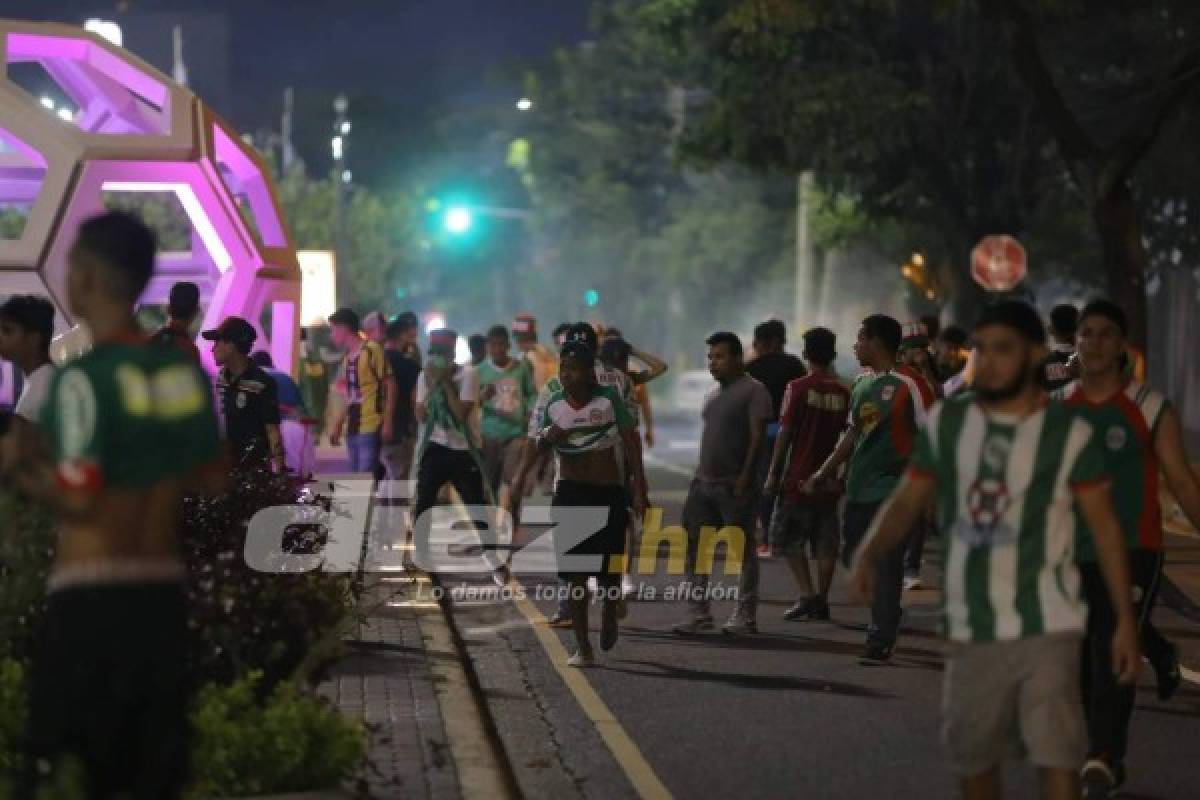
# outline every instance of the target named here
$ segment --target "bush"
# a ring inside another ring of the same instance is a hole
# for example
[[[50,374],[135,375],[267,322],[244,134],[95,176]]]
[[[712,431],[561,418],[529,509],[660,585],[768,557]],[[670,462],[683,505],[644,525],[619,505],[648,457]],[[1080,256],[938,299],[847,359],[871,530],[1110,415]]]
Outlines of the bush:
[[[25,669],[22,663],[14,659],[8,658],[0,660],[0,775],[8,774],[18,767],[21,738],[24,731],[26,706]]]
[[[344,717],[326,701],[307,692],[290,680],[278,684],[261,700],[263,673],[255,671],[229,686],[208,685],[199,693],[192,716],[195,738],[192,754],[192,770],[196,778],[189,796],[197,798],[240,796],[334,788],[352,775],[364,761],[367,736],[362,725]]]
[[[297,678],[316,682],[341,653],[341,636],[357,600],[357,587],[348,575],[318,572],[291,574],[264,573],[251,569],[244,561],[246,525],[256,512],[267,507],[299,503],[297,490],[293,482],[264,470],[234,472],[229,493],[216,498],[190,497],[184,500],[179,526],[180,540],[189,571],[189,612],[192,637],[191,666],[197,686],[207,683],[229,684],[255,670],[259,672],[264,693],[285,679]],[[307,501],[319,510],[316,499]]]
[[[40,507],[29,502],[10,490],[0,487],[0,520],[4,520],[5,535],[0,536],[0,657],[24,661],[29,657],[36,623],[44,611],[46,579],[54,556],[56,541],[56,527],[50,514]]]

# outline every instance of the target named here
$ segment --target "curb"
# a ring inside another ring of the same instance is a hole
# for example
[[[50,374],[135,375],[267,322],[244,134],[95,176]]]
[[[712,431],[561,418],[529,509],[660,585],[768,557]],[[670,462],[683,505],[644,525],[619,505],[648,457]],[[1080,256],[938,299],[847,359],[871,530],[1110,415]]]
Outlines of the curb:
[[[442,612],[440,620],[432,614],[420,617],[420,626],[430,652],[449,654],[455,658],[432,659],[431,668],[440,679],[436,690],[448,741],[458,772],[460,789],[465,800],[503,798],[514,800],[522,796],[516,776],[502,743],[496,723],[455,618],[449,592],[443,591],[438,603]],[[422,574],[433,586],[444,590],[444,586],[436,576]]]

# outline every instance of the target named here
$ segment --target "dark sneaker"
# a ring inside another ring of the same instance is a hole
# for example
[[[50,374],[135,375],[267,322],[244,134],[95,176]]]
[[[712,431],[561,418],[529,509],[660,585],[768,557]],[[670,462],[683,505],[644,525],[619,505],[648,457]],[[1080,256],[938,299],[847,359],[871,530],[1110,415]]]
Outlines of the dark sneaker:
[[[787,621],[795,621],[807,618],[811,615],[815,598],[802,598],[783,614],[783,619]]]
[[[1112,796],[1117,784],[1116,776],[1111,768],[1105,761],[1098,759],[1091,759],[1086,762],[1081,773],[1082,795],[1085,800],[1106,800]]]
[[[828,602],[824,597],[818,597],[813,599],[812,607],[809,615],[810,619],[817,621],[829,621],[831,617]]]
[[[859,659],[860,665],[867,666],[883,666],[889,663],[892,652],[892,648],[877,644],[869,644],[863,654]]]
[[[1178,655],[1178,650],[1174,644],[1169,644],[1166,652],[1162,657],[1149,660],[1156,674],[1157,686],[1157,696],[1162,701],[1168,701],[1175,694],[1182,682],[1182,677]]]
[[[616,644],[618,637],[618,616],[615,603],[605,603],[602,614],[602,620],[600,640],[600,646],[601,650],[607,652]]]
[[[682,635],[691,635],[714,632],[715,626],[711,617],[697,617],[674,625],[672,629],[674,633]]]

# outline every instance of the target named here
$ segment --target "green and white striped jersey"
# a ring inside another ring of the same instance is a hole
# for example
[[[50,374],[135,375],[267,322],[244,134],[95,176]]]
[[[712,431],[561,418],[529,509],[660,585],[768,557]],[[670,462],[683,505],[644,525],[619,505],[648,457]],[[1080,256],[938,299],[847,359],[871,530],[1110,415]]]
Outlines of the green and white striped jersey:
[[[943,603],[947,637],[958,642],[1004,641],[1084,628],[1086,615],[1074,553],[1078,521],[1073,494],[1080,489],[1101,484],[1107,480],[1103,455],[1093,436],[1091,427],[1080,415],[1058,403],[1048,403],[1024,419],[988,413],[971,397],[955,397],[936,405],[918,439],[910,470],[935,480],[945,568]]]
[[[608,386],[596,386],[591,400],[583,407],[577,408],[572,405],[562,389],[550,393],[544,406],[531,427],[531,435],[550,425],[554,425],[567,432],[567,440],[554,448],[561,455],[571,455],[614,447],[620,439],[620,431],[635,429],[636,424],[616,390]]]

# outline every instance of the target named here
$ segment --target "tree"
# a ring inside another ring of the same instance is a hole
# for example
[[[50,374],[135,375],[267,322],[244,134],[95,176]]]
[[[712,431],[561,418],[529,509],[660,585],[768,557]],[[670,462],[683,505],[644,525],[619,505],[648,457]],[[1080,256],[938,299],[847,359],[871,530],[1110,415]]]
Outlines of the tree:
[[[369,310],[399,310],[402,296],[396,293],[409,285],[421,265],[421,225],[417,197],[399,192],[378,194],[358,185],[344,190],[336,175],[317,180],[306,175],[302,168],[294,168],[278,180],[280,203],[298,249],[338,249],[340,238],[342,244],[338,266],[338,304]],[[338,211],[339,191],[347,191],[342,214]],[[339,236],[339,224],[344,227]]]
[[[1177,198],[1156,196],[1154,190],[1138,192],[1137,173],[1160,142],[1167,140],[1200,86],[1200,8],[1191,0],[1157,0],[1110,3],[1101,8],[1044,0],[1035,4],[1024,0],[981,0],[1001,25],[1014,68],[1036,100],[1039,113],[1051,130],[1059,152],[1092,217],[1102,246],[1102,257],[1109,293],[1126,308],[1135,345],[1146,348],[1146,276],[1152,262],[1145,241],[1147,212],[1162,228],[1178,227]]]

